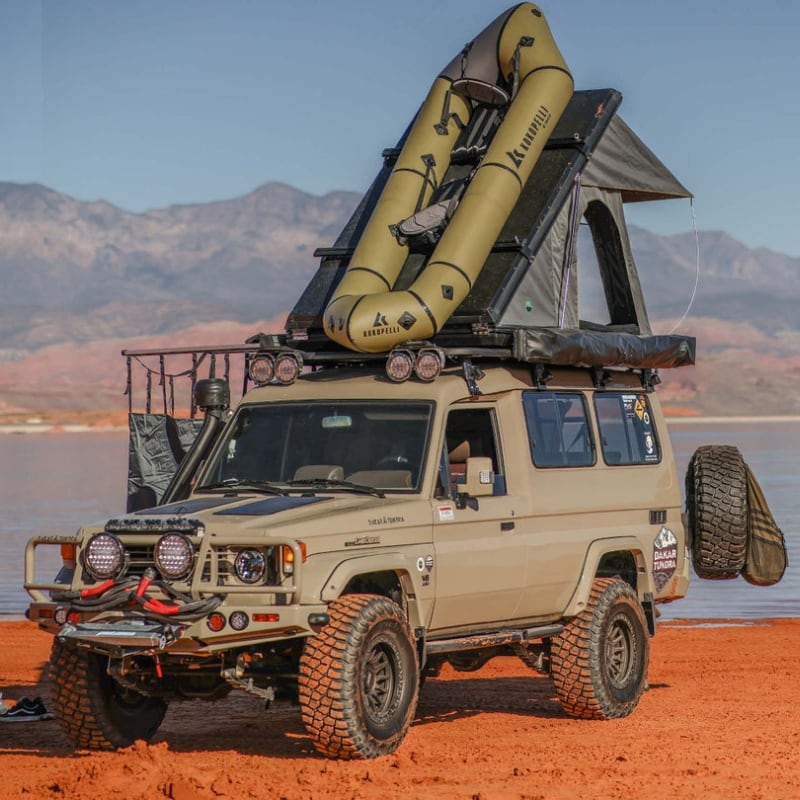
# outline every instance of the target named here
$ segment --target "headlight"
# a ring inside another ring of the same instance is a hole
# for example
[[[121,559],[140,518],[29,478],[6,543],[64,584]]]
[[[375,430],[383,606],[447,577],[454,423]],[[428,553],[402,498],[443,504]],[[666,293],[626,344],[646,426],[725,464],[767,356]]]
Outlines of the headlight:
[[[240,551],[236,557],[234,564],[234,570],[238,578],[245,583],[252,584],[256,583],[262,579],[266,571],[266,559],[264,555],[261,551],[253,549],[245,549]]]
[[[122,544],[116,536],[108,533],[99,533],[90,538],[83,552],[83,564],[88,573],[97,580],[106,580],[116,577],[122,570],[125,560],[125,552]]]
[[[179,533],[168,533],[161,537],[156,544],[154,554],[154,561],[157,568],[164,578],[175,580],[180,579],[189,574],[193,565],[194,557],[194,550],[190,541],[183,535]]]

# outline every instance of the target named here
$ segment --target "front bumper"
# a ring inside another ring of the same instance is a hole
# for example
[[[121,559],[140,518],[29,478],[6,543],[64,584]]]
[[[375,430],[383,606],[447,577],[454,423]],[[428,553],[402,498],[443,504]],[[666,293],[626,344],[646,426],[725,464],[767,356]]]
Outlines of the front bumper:
[[[182,626],[150,622],[143,620],[117,621],[113,624],[103,623],[82,623],[76,624],[66,623],[60,629],[57,636],[59,640],[65,641],[95,650],[102,650],[121,655],[134,651],[141,655],[153,654],[166,649],[180,638],[183,632]]]
[[[60,575],[55,581],[42,582],[35,574],[35,550],[42,546],[78,545],[76,537],[36,537],[28,542],[25,561],[25,586],[32,598],[27,617],[50,632],[95,650],[123,650],[147,652],[166,649],[172,652],[209,652],[266,641],[307,635],[318,629],[313,620],[328,609],[324,604],[299,605],[300,589],[305,554],[295,540],[268,542],[270,549],[289,548],[293,556],[293,573],[281,574],[279,582],[249,585],[234,581],[221,565],[234,545],[212,534],[196,538],[198,550],[195,568],[187,581],[176,587],[153,578],[155,571],[147,569],[140,575],[130,575],[98,584],[84,584],[75,588],[72,573],[67,583]],[[264,536],[237,537],[234,547],[265,546]],[[137,534],[125,546],[153,543],[158,535]],[[231,625],[231,617],[238,612],[237,621],[244,626]],[[216,617],[216,625],[209,624],[212,616]]]

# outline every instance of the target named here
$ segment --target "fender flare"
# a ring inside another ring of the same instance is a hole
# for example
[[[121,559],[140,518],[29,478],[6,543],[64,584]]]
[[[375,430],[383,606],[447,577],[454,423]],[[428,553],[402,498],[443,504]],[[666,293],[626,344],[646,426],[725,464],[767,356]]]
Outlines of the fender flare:
[[[358,556],[341,561],[335,568],[324,584],[320,592],[320,600],[328,604],[338,598],[343,590],[352,579],[360,575],[381,572],[394,572],[398,575],[408,607],[408,620],[412,628],[426,626],[418,601],[423,588],[420,579],[420,574],[416,567],[416,559],[401,552]]]
[[[587,605],[594,579],[603,556],[615,552],[624,551],[633,554],[637,569],[637,584],[636,591],[641,603],[646,593],[655,594],[655,589],[651,572],[647,567],[646,548],[643,541],[633,535],[594,540],[587,549],[580,577],[573,593],[562,614],[566,618],[577,616]]]

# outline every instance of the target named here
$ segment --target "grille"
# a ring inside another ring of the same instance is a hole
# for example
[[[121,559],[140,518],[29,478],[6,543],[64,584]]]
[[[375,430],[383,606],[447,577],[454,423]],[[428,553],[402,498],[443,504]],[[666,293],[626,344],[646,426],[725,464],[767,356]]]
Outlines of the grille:
[[[154,567],[154,545],[136,545],[125,545],[125,550],[128,557],[128,564],[126,572],[128,575],[141,576],[148,567]]]
[[[201,567],[201,580],[206,583],[211,582],[212,572],[212,564],[216,559],[217,585],[223,585],[240,582],[236,576],[233,563],[242,547],[224,547],[211,549]],[[154,554],[156,541],[147,544],[136,541],[122,541],[126,553],[127,561],[126,576],[141,577],[149,566],[155,569]],[[267,572],[265,585],[276,585],[278,581],[278,566],[276,560],[279,556],[279,548],[269,548],[267,555]],[[196,552],[198,546],[194,541]]]

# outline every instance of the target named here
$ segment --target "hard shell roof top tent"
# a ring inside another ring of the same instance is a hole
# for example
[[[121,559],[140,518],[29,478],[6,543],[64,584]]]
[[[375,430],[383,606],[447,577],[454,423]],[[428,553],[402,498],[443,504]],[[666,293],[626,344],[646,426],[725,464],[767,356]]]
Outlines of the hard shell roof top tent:
[[[678,366],[694,363],[694,339],[680,335],[653,336],[625,224],[623,203],[692,196],[616,114],[622,95],[611,89],[574,92],[468,296],[433,340],[442,346],[511,347],[516,358],[531,362],[651,368]],[[383,152],[384,165],[332,247],[319,249],[320,267],[297,302],[287,321],[288,344],[321,350],[334,346],[323,332],[322,312],[341,278],[406,136],[396,147]],[[578,225],[582,218],[589,223],[611,324],[603,326],[584,324],[578,319],[578,270],[576,247]],[[476,114],[455,148],[451,164],[433,201],[446,199],[447,188],[467,179],[481,150],[472,145],[491,122]],[[415,239],[394,288],[406,289],[425,266],[437,234],[435,230]]]

